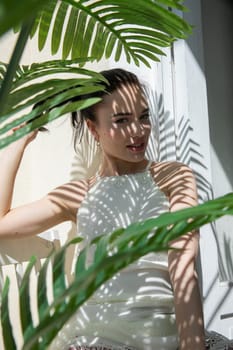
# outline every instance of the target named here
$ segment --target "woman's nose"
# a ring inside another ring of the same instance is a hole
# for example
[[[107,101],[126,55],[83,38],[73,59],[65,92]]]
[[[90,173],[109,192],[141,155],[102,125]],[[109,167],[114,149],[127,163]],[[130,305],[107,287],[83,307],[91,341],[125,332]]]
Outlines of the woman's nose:
[[[133,137],[134,136],[142,136],[144,133],[144,128],[142,124],[138,121],[136,121],[132,123],[130,128],[132,129],[130,130]]]

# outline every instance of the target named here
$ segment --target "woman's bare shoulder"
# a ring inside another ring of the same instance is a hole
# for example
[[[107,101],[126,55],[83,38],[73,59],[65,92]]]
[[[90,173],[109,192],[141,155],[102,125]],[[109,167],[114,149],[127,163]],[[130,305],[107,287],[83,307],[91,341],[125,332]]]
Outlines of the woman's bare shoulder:
[[[177,187],[182,184],[180,183],[189,182],[195,182],[193,172],[191,168],[187,165],[181,162],[175,161],[168,161],[164,162],[153,162],[151,166],[151,173],[155,181],[161,189],[167,193],[171,193],[170,192],[173,188]]]
[[[192,173],[192,172],[191,168],[187,165],[181,162],[177,161],[166,161],[164,162],[152,162],[151,167],[151,172],[156,176],[160,178],[162,178],[165,176],[172,176],[175,174],[179,174],[181,175],[185,173],[185,172],[189,172]]]

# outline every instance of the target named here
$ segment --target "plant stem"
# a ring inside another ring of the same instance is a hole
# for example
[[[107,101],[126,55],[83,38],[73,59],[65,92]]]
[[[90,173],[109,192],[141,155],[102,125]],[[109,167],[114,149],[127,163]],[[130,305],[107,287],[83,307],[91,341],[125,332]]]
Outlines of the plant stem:
[[[5,105],[7,101],[7,98],[9,94],[15,74],[18,65],[24,50],[26,44],[34,22],[34,17],[23,23],[22,28],[20,32],[13,52],[9,63],[8,68],[4,77],[0,91],[0,117],[4,109]]]

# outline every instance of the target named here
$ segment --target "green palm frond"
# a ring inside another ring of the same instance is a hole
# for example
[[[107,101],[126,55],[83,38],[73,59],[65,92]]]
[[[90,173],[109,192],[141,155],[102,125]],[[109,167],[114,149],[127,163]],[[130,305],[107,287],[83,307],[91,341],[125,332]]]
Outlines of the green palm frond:
[[[92,92],[104,90],[103,82],[104,78],[99,74],[93,71],[78,67],[84,61],[80,58],[75,60],[56,60],[39,63],[35,63],[30,66],[24,66],[18,67],[13,81],[8,99],[4,107],[4,111],[0,117],[0,136],[5,134],[14,127],[27,121],[27,125],[14,133],[14,135],[6,136],[0,139],[0,148],[4,147],[15,139],[19,138],[23,135],[65,114],[75,110],[84,108],[99,101],[99,98],[86,99],[81,96]],[[0,63],[0,84],[8,67],[5,63]],[[21,113],[21,117],[13,118],[17,113]],[[63,75],[65,74],[65,78],[58,78]],[[46,80],[41,81],[41,78],[46,78]],[[37,108],[33,108],[37,103]]]
[[[78,1],[68,0],[60,1],[58,5],[56,0],[50,0],[48,4],[38,15],[31,35],[33,36],[38,28],[38,46],[41,51],[43,49],[48,38],[50,31],[52,31],[51,48],[52,54],[56,54],[61,47],[63,59],[65,59],[70,55],[72,59],[79,57],[92,57],[98,61],[104,57],[108,58],[113,54],[116,61],[124,54],[129,62],[133,61],[137,66],[141,61],[148,65],[150,60],[158,61],[161,55],[165,54],[160,48],[170,46],[173,41],[180,38],[185,38],[191,31],[191,26],[170,9],[183,11],[185,10],[180,1],[170,0],[134,0],[133,4],[124,0],[104,0],[88,1],[82,0]]]
[[[74,61],[78,61],[81,68],[89,59],[98,60],[112,56],[117,62],[124,54],[128,62],[133,62],[138,65],[142,62],[149,66],[151,61],[157,61],[164,53],[163,48],[171,45],[174,40],[187,37],[192,27],[172,10],[185,11],[181,0],[135,0],[133,5],[126,0],[102,0],[88,1],[82,0],[78,1],[70,0],[49,0],[46,4],[41,0],[41,7],[37,0],[20,2],[25,13],[25,17],[20,11],[23,24],[11,59],[6,71],[4,64],[0,64],[0,122],[3,123],[10,118],[11,122],[0,126],[0,149],[30,131],[64,114],[79,108],[83,108],[83,104],[70,104],[48,113],[41,107],[12,121],[11,117],[27,108],[47,99],[52,103],[52,97],[66,90],[63,101],[77,93],[77,97],[83,94],[88,84],[89,92],[98,87],[93,79],[94,72],[91,73],[89,83],[67,79],[65,88],[63,79],[47,80],[43,83],[33,83],[34,78],[46,78],[49,74],[66,73],[83,74],[72,66],[72,62],[67,61],[68,56]],[[51,33],[51,51],[53,55],[61,49],[63,60],[47,62],[30,67],[23,67],[21,71],[17,67],[29,35],[34,36],[38,31],[39,49],[43,49]],[[19,18],[15,12],[18,7],[18,1],[11,0],[12,13],[11,15],[6,0],[0,6],[0,20],[3,13],[3,25],[0,29],[0,36],[6,26],[19,25]],[[42,112],[46,113],[31,124],[26,126],[9,137],[2,137],[9,129],[22,123],[38,117]],[[80,82],[79,90],[74,90]],[[46,103],[46,108],[50,111],[50,106]],[[30,83],[30,88],[24,85]],[[88,103],[95,103],[94,99]],[[34,13],[31,5],[34,4]]]
[[[0,3],[0,37],[9,30],[15,27],[20,25],[23,21],[27,21],[30,17],[34,17],[38,10],[40,10],[47,2],[47,0],[20,0],[22,1],[14,0],[1,0]]]
[[[233,192],[220,198],[209,201],[201,205],[171,213],[165,213],[156,218],[133,224],[124,229],[120,229],[109,235],[103,235],[94,240],[91,245],[96,247],[92,263],[87,266],[86,258],[89,247],[84,248],[76,260],[74,279],[68,286],[65,282],[65,271],[64,264],[67,247],[71,244],[76,244],[81,240],[78,238],[71,242],[57,253],[49,257],[39,273],[38,280],[38,304],[39,324],[34,326],[31,322],[29,300],[30,296],[28,292],[30,282],[29,273],[35,263],[33,257],[24,278],[20,290],[22,310],[24,307],[23,326],[24,344],[22,350],[45,350],[65,323],[88,298],[106,281],[121,269],[125,267],[142,256],[150,252],[156,252],[168,250],[169,241],[198,228],[224,215],[233,215]],[[7,300],[9,281],[7,281],[2,299],[1,314],[1,320],[4,331],[4,337],[5,345],[11,344],[11,350],[15,350],[13,331],[9,321],[9,300]],[[54,300],[49,304],[46,290],[47,272],[50,262],[52,266],[52,277]],[[26,299],[22,303],[22,298]]]
[[[5,349],[13,349],[11,350],[17,349],[16,344],[16,342],[13,333],[10,317],[10,302],[9,291],[10,281],[8,277],[7,276],[4,286],[1,296],[1,324],[3,337],[4,341]]]

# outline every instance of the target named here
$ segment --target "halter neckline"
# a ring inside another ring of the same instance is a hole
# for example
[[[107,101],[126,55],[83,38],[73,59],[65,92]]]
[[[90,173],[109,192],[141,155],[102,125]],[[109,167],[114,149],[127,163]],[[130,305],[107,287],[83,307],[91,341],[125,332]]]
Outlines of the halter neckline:
[[[147,172],[150,168],[153,162],[150,160],[148,160],[148,164],[147,165],[143,170],[136,172],[129,173],[117,175],[102,176],[101,177],[100,172],[99,169],[96,175],[96,178],[97,180],[104,179],[127,177],[133,176],[139,174],[143,174]]]

